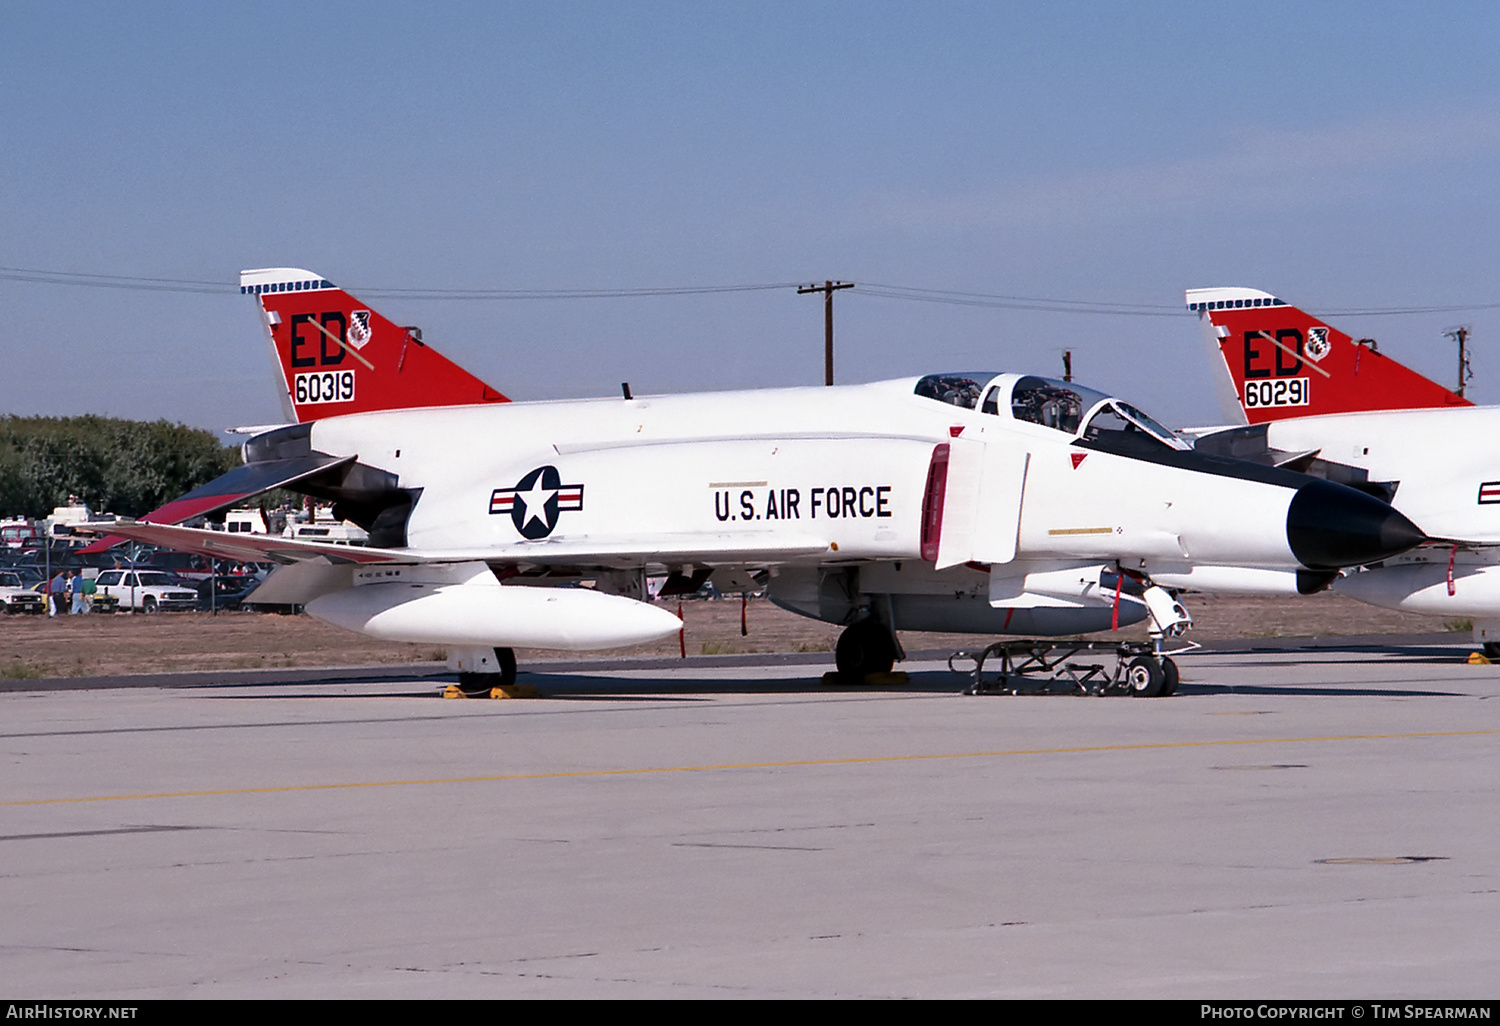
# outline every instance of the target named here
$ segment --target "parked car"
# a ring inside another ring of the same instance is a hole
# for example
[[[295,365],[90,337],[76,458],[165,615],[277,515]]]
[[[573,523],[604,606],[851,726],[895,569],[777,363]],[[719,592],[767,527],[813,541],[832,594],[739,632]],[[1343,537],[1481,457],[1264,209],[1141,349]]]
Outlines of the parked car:
[[[97,581],[97,593],[117,598],[121,608],[145,612],[194,610],[197,606],[198,593],[190,587],[175,582],[164,572],[147,570],[116,570],[101,571]]]
[[[158,549],[149,553],[144,553],[135,561],[136,569],[162,571],[183,578],[190,579],[194,582],[207,579],[212,571],[209,561],[201,555],[162,549]]]
[[[113,613],[119,611],[120,603],[118,597],[101,592],[96,592],[89,603],[89,611],[93,613]]]
[[[35,567],[27,566],[7,565],[3,567],[5,572],[13,573],[20,579],[22,588],[31,589],[45,578],[44,571]]]
[[[201,611],[220,611],[240,609],[244,600],[261,582],[257,577],[250,575],[227,575],[218,577],[213,580],[215,592],[211,597],[210,590],[210,583],[207,579],[197,585],[198,599],[197,608]]]
[[[40,594],[27,588],[26,584],[18,574],[10,571],[2,571],[0,575],[0,604],[7,615],[19,613],[40,614],[45,611],[45,602]]]

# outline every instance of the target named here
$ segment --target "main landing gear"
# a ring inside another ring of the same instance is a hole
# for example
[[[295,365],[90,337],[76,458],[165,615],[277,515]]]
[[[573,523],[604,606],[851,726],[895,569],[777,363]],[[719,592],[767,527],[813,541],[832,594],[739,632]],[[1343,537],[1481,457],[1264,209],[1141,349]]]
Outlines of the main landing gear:
[[[458,690],[466,697],[487,697],[494,688],[511,688],[516,684],[517,664],[513,648],[493,648],[493,665],[495,669],[491,672],[466,671],[461,668],[458,677]],[[480,661],[488,667],[492,662],[486,659]]]
[[[1138,697],[1169,696],[1176,691],[1181,678],[1176,662],[1154,642],[1053,642],[1025,640],[996,642],[978,653],[958,652],[949,658],[949,669],[972,677],[973,683],[964,694],[1037,694],[1128,695]],[[999,658],[999,670],[986,677],[986,663]],[[972,671],[954,665],[960,660],[973,660]],[[1188,651],[1196,645],[1190,645],[1175,652]],[[1090,661],[1074,658],[1086,654]],[[1113,667],[1107,664],[1112,655]]]
[[[849,686],[873,683],[886,684],[905,679],[903,675],[890,676],[896,659],[904,657],[893,631],[875,616],[867,616],[844,629],[835,646],[836,674],[825,675],[824,682]]]

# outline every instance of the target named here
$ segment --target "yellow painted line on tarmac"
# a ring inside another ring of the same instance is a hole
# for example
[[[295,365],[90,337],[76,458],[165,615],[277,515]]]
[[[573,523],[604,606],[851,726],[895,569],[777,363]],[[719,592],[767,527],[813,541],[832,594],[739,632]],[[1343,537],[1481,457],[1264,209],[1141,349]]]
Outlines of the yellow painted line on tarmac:
[[[1036,755],[1076,754],[1259,745],[1403,739],[1472,737],[1498,735],[1500,730],[1486,730],[1340,735],[1276,738],[1231,739],[969,752],[795,760],[770,762],[715,764],[567,771],[442,778],[292,785],[269,787],[52,798],[0,802],[0,807],[115,801],[266,794],[331,790],[601,777],[742,770],[861,765],[908,762],[994,758]]]

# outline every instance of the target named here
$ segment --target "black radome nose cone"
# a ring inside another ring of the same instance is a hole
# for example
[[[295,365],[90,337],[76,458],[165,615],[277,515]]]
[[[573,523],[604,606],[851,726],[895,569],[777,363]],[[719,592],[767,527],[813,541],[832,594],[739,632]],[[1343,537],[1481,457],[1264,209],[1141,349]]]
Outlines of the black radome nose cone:
[[[1289,506],[1286,529],[1289,546],[1298,560],[1309,569],[1333,569],[1374,563],[1406,551],[1426,540],[1426,535],[1412,522],[1385,502],[1352,488],[1316,478],[1299,488]]]

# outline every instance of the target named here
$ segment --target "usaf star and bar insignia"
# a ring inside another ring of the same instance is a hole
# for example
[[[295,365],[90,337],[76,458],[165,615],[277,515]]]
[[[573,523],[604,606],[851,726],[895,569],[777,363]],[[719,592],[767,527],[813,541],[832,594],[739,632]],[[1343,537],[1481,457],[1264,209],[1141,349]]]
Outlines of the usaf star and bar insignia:
[[[495,489],[490,497],[489,514],[509,514],[516,529],[525,538],[533,540],[547,537],[555,529],[560,511],[582,511],[584,486],[580,484],[562,485],[560,474],[554,466],[546,465],[527,473],[514,488]]]

